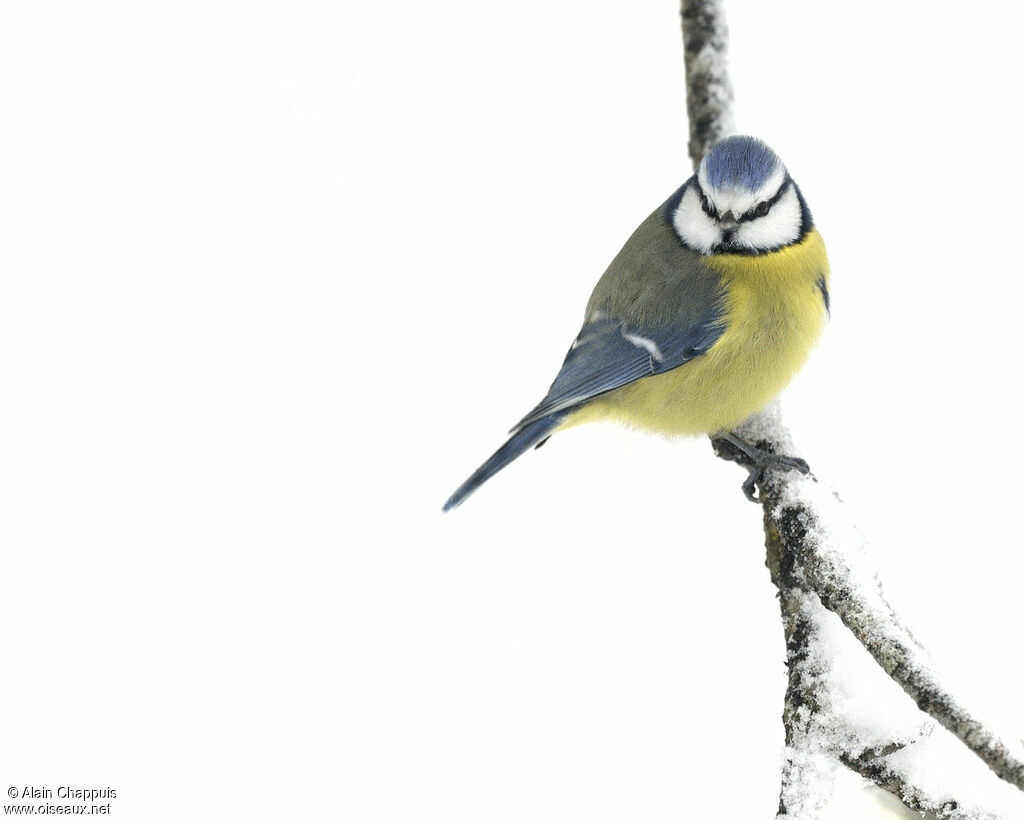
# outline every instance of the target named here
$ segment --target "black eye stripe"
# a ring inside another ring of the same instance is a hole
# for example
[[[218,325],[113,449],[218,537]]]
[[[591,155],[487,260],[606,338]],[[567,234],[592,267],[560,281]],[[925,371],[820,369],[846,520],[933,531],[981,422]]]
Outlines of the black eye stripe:
[[[787,175],[779,189],[771,198],[760,203],[752,209],[741,216],[737,221],[742,222],[749,221],[766,215],[770,210],[782,197],[789,189],[792,183],[791,178]]]
[[[713,218],[718,218],[717,212],[706,195],[704,193],[698,186],[698,191],[700,196],[702,208],[707,215]]]
[[[787,174],[777,192],[768,200],[763,201],[749,211],[738,217],[737,222],[742,223],[758,218],[767,214],[770,210],[782,197],[788,191],[792,184],[792,178]],[[707,215],[715,219],[719,218],[718,213],[703,190],[698,180],[694,177],[693,182],[699,196],[702,208]],[[758,209],[764,209],[761,213]]]
[[[718,218],[717,212],[702,188],[695,174],[692,179],[693,185],[699,197],[702,209],[709,217],[716,219]]]

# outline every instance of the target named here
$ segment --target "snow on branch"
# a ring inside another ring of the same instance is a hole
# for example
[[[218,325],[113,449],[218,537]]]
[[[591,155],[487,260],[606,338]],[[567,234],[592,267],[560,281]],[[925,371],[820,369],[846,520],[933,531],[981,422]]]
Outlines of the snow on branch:
[[[881,759],[929,735],[934,727],[906,704],[901,692],[892,682],[869,667],[873,663],[835,616],[826,611],[815,597],[777,575],[781,568],[776,563],[772,573],[777,583],[787,647],[788,682],[783,715],[787,739],[778,815],[788,817],[818,817],[830,798],[836,769],[845,758],[870,760]],[[874,687],[851,689],[847,681],[860,679],[866,673],[869,680],[875,671]]]
[[[970,713],[944,688],[925,654],[885,600],[874,572],[864,557],[861,539],[839,500],[811,476],[768,469],[757,484],[764,513],[768,566],[779,595],[786,641],[789,678],[783,715],[787,739],[778,816],[814,818],[828,801],[837,764],[844,765],[898,797],[909,808],[952,820],[983,820],[1024,816],[1024,795],[1000,783],[962,749],[966,746],[1001,778],[1024,792],[1024,744],[1006,742]],[[695,168],[709,144],[733,131],[732,93],[727,64],[727,29],[721,0],[682,0],[681,8],[690,130],[689,153]],[[759,448],[792,456],[797,455],[775,404],[734,432]],[[726,440],[714,439],[713,445],[718,456],[751,467],[749,458]]]
[[[788,684],[784,714],[787,744],[778,816],[814,818],[830,796],[835,762],[839,762],[893,794],[910,808],[953,820],[993,820],[1024,817],[1024,794],[993,779],[989,771],[964,752],[964,745],[1001,778],[1020,788],[1021,764],[1008,745],[945,691],[926,654],[887,603],[864,550],[863,541],[840,500],[812,476],[769,469],[757,486],[763,508],[768,568],[778,589],[787,644]],[[775,403],[735,432],[761,449],[794,455],[795,449]],[[747,456],[725,440],[713,442],[718,456],[747,465]]]

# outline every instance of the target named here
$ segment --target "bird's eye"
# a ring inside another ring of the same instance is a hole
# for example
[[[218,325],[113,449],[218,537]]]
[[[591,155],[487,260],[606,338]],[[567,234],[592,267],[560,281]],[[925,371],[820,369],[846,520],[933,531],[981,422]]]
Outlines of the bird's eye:
[[[716,210],[712,205],[710,201],[704,193],[703,191],[699,191],[702,208],[707,215],[713,218],[717,218],[717,214]]]
[[[760,217],[767,215],[770,209],[770,203],[767,201],[763,201],[756,206],[754,210],[755,216]]]

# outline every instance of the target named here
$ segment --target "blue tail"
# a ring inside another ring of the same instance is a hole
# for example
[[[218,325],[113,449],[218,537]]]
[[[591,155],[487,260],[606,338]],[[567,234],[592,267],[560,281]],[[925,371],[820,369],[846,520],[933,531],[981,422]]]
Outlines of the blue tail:
[[[513,461],[528,449],[543,442],[554,430],[564,417],[565,413],[557,413],[542,418],[527,425],[517,432],[463,483],[443,505],[442,511],[446,512],[456,507],[484,483],[494,475]]]

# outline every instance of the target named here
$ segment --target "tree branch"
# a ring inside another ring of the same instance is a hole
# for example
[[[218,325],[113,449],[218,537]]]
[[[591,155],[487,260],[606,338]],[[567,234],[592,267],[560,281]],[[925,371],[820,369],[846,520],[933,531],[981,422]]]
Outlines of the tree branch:
[[[710,143],[735,131],[732,115],[733,92],[728,73],[727,56],[728,31],[721,0],[681,0],[681,10],[686,86],[687,109],[690,133],[689,154],[695,169]]]
[[[844,753],[840,756],[843,764],[886,791],[894,795],[906,806],[913,811],[929,813],[943,820],[1001,820],[1001,815],[986,808],[966,807],[954,799],[927,793],[913,783],[913,776],[892,763],[890,753],[869,750],[862,754],[855,756]]]
[[[915,703],[965,744],[1001,778],[1024,791],[1024,764],[995,733],[961,706],[941,685],[925,654],[885,600],[873,571],[866,568],[860,555],[861,541],[837,498],[808,476],[768,469],[757,483],[764,514],[768,565],[779,594],[787,646],[788,684],[783,718],[787,742],[779,815],[813,817],[831,792],[831,779],[837,760],[893,794],[914,810],[928,810],[944,818],[984,818],[1000,816],[977,809],[965,810],[959,801],[930,793],[912,779],[913,771],[898,768],[893,758],[930,731],[930,724],[899,732],[865,747],[863,726],[841,726],[823,669],[835,665],[827,642],[822,637],[824,609],[837,615],[846,629]],[[695,168],[711,143],[733,131],[732,93],[727,64],[727,29],[721,0],[681,0],[689,129],[689,154]],[[761,448],[796,456],[789,434],[774,406],[746,423],[737,434]],[[749,466],[749,458],[726,441],[713,440],[716,455]]]
[[[758,486],[763,507],[766,536],[778,548],[780,576],[786,583],[814,594],[827,609],[834,612],[883,669],[914,701],[918,706],[956,736],[1000,777],[1024,791],[1024,765],[991,729],[973,716],[942,686],[925,653],[885,600],[875,574],[864,564],[861,539],[838,498],[809,476],[768,470]],[[739,434],[765,448],[793,454],[793,445],[776,409],[749,422]],[[736,451],[724,457],[742,461],[743,454]],[[720,452],[725,442],[715,445]]]

